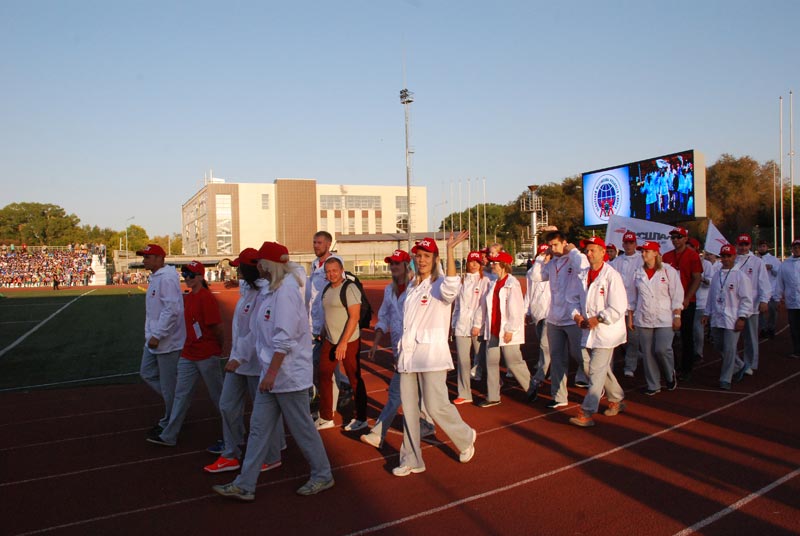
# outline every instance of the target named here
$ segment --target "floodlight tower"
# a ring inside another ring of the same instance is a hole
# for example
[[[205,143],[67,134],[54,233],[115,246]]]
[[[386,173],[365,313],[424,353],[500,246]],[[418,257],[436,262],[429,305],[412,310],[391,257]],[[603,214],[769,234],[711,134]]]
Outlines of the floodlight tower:
[[[400,91],[400,101],[405,110],[405,147],[406,169],[407,195],[407,232],[408,252],[411,253],[412,243],[411,210],[411,187],[412,165],[412,156],[414,152],[413,148],[409,145],[410,139],[410,106],[414,101],[414,94],[405,88]]]
[[[538,193],[538,185],[529,185],[527,194],[523,196],[520,202],[520,208],[522,212],[531,213],[531,234],[532,244],[531,248],[535,256],[538,247],[538,233],[541,228],[548,226],[548,212],[543,207],[542,199]]]

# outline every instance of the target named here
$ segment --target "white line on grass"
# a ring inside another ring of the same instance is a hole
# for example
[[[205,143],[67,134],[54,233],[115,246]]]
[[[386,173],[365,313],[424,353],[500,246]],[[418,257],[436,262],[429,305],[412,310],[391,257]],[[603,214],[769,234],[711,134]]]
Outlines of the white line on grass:
[[[800,371],[794,374],[740,399],[677,424],[619,446],[559,468],[478,494],[467,497],[409,516],[351,533],[348,536],[372,533],[389,528],[489,497],[547,478],[609,456],[681,428],[739,404],[800,376]],[[204,495],[111,514],[67,523],[26,532],[19,536],[44,533],[140,513],[150,512],[215,497],[217,495],[205,494]],[[386,457],[382,456],[336,467],[336,471],[377,461],[386,463]],[[274,485],[276,482],[259,485],[256,489]],[[434,448],[430,445],[423,448]],[[540,418],[548,414],[535,417]]]
[[[673,536],[688,536],[730,514],[735,512],[745,505],[754,500],[761,497],[773,489],[790,480],[800,474],[800,467],[755,492],[739,500],[722,510],[677,533]]]
[[[29,336],[35,332],[50,320],[79,299],[95,291],[95,288],[76,297],[64,305],[20,337],[15,341],[1,351],[0,352],[0,357],[1,357],[25,340]]]

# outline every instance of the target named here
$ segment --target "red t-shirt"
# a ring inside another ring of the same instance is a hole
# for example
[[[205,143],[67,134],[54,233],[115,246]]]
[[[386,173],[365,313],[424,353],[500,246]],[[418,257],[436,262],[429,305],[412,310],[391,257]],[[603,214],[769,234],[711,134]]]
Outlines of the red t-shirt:
[[[490,327],[490,334],[500,339],[500,332],[502,321],[502,313],[500,310],[500,300],[499,296],[501,288],[505,285],[508,275],[496,282],[492,298],[492,315]]]
[[[222,352],[217,339],[211,330],[211,326],[221,323],[221,316],[216,299],[208,289],[202,287],[199,292],[184,294],[184,317],[186,329],[186,339],[181,356],[191,360],[199,361],[215,356],[220,356]],[[199,330],[200,337],[196,336]]]
[[[698,253],[693,249],[686,247],[681,254],[676,254],[675,250],[668,252],[663,255],[663,262],[669,264],[679,272],[682,285],[685,293],[687,291],[691,278],[691,274],[696,273],[702,274],[703,270],[702,264]],[[692,295],[690,302],[696,302],[696,296]]]

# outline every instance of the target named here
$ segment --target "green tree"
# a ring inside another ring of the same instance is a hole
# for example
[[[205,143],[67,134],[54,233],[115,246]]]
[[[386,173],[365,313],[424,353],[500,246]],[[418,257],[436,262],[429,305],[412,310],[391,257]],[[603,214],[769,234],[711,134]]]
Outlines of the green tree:
[[[80,219],[74,214],[67,214],[63,208],[52,204],[22,202],[10,204],[0,210],[0,239],[5,241],[33,245],[66,245],[76,233]]]

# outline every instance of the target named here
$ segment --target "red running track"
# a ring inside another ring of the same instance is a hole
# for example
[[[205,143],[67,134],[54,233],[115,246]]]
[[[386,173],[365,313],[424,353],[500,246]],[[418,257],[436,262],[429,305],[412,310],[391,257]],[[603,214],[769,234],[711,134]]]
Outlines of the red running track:
[[[628,411],[611,418],[598,415],[596,428],[580,429],[567,424],[584,391],[571,387],[570,406],[558,412],[545,409],[543,400],[529,406],[518,386],[503,390],[503,404],[485,410],[469,405],[457,407],[467,422],[479,431],[474,460],[461,465],[448,439],[439,431],[436,443],[425,446],[426,472],[402,478],[392,476],[401,441],[399,417],[381,452],[337,428],[321,432],[337,480],[335,488],[313,497],[298,497],[293,491],[307,479],[307,466],[291,440],[281,468],[261,475],[254,505],[235,503],[214,495],[210,485],[231,481],[236,473],[208,475],[201,468],[214,459],[203,448],[220,435],[219,421],[203,388],[198,389],[178,446],[172,450],[146,443],[143,436],[160,414],[159,399],[143,385],[102,386],[0,395],[2,437],[0,441],[0,499],[3,511],[0,534],[208,534],[227,533],[334,534],[426,534],[445,531],[456,534],[691,534],[797,534],[800,526],[800,427],[794,413],[800,393],[800,362],[785,358],[789,336],[784,328],[775,339],[761,342],[761,369],[728,392],[716,390],[719,362],[711,349],[691,381],[650,398],[638,393],[643,379],[621,379],[628,394]],[[383,352],[375,363],[364,362],[371,420],[377,416],[386,397],[389,356]],[[366,282],[371,301],[377,310],[384,282]],[[219,293],[228,317],[236,292]]]

